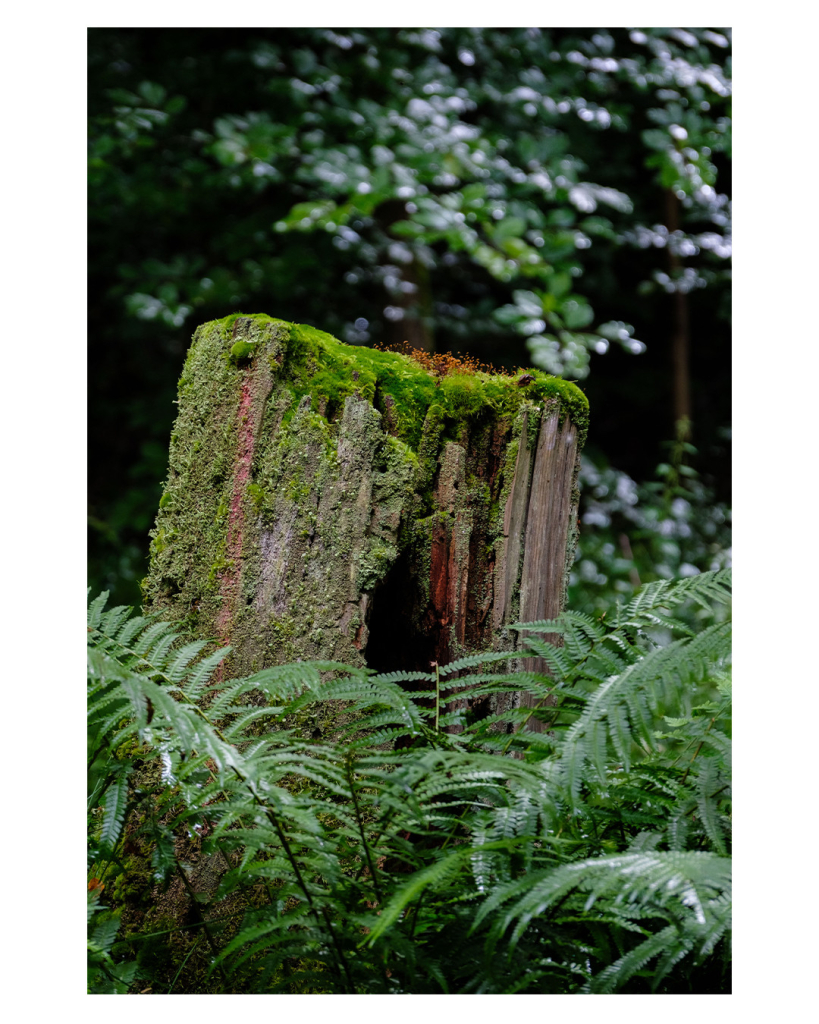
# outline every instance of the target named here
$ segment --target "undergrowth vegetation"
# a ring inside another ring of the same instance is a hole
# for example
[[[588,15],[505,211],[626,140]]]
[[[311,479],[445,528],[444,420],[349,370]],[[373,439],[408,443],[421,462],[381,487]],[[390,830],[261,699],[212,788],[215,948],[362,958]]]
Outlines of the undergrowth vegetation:
[[[222,680],[219,666],[227,653],[176,635],[170,625],[106,606],[105,593],[91,602],[88,621],[88,840],[89,992],[493,993],[726,992],[730,990],[731,837],[729,570],[649,584],[605,620],[567,611],[555,621],[521,625],[521,651],[477,655],[425,673],[382,674],[329,662],[298,663],[267,669],[247,678]],[[540,704],[476,720],[454,700],[524,689],[538,696]],[[325,701],[345,702],[357,715],[332,738],[309,733],[310,707]],[[522,655],[545,659],[549,675],[521,670]],[[693,602],[704,611],[693,629],[679,612]],[[525,729],[529,716],[544,722],[546,732]],[[556,632],[563,637],[558,648],[542,638]]]

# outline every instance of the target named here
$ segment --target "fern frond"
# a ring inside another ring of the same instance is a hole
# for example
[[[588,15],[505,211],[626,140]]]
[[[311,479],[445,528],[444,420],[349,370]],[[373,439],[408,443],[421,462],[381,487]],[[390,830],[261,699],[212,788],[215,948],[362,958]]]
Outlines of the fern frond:
[[[266,718],[277,718],[281,716],[282,709],[275,707],[254,707],[240,713],[229,725],[223,727],[222,732],[226,740],[231,743],[235,743],[241,741],[249,727]]]
[[[132,641],[152,620],[144,616],[131,616],[124,624],[116,635],[111,634],[111,638],[115,639],[117,647],[122,650],[127,650]]]
[[[110,953],[121,923],[118,914],[107,916],[95,925],[88,941],[98,950],[105,953]]]
[[[346,727],[342,733],[343,737],[350,736],[355,737],[347,741],[347,745],[350,750],[356,752],[376,748],[387,744],[392,745],[402,739],[412,739],[418,735],[417,730],[399,726],[381,728],[368,722],[367,729],[367,734],[363,736],[357,736],[356,722]]]
[[[110,637],[114,636],[121,625],[132,614],[132,608],[122,605],[106,611],[101,615],[98,627],[99,631],[105,635]]]
[[[207,646],[207,642],[202,639],[188,643],[176,651],[173,658],[170,662],[165,673],[170,683],[178,683],[182,681],[185,675],[185,670],[197,655]]]
[[[156,642],[145,654],[145,660],[150,664],[152,668],[155,667],[165,675],[165,667],[168,654],[171,648],[179,637],[175,632],[166,632],[158,638]]]
[[[653,626],[662,626],[675,633],[681,633],[688,636],[694,636],[695,632],[686,623],[679,619],[655,610],[651,610],[643,613],[644,627]]]
[[[370,935],[361,941],[360,945],[373,945],[398,919],[408,904],[420,896],[426,889],[442,882],[455,873],[461,870],[468,851],[458,850],[436,861],[428,867],[415,873],[410,880],[398,889],[382,911]]]
[[[509,628],[516,631],[543,632],[561,634],[565,631],[566,625],[564,617],[566,613],[564,613],[560,616],[551,620],[538,620],[529,622],[510,624]]]
[[[695,638],[677,641],[664,648],[652,651],[597,688],[582,713],[566,734],[563,761],[574,799],[578,798],[584,763],[591,762],[599,769],[606,757],[601,747],[602,738],[615,730],[614,746],[628,771],[631,762],[630,742],[637,738],[649,749],[655,749],[654,724],[671,704],[683,704],[685,687],[701,681],[730,654],[730,624],[722,623],[705,630]]]
[[[374,734],[389,727],[394,728],[390,734],[394,739],[396,735],[395,729],[399,729],[405,725],[403,715],[393,707],[370,714],[365,714],[342,726],[340,733],[341,737],[354,736],[365,731],[368,735],[362,738],[362,743],[371,744]],[[419,709],[419,714],[423,714],[425,709]]]
[[[455,726],[460,727],[464,725],[466,720],[466,709],[458,709],[450,712],[440,713],[439,716],[438,726],[439,730],[446,730],[451,726]]]
[[[109,592],[105,591],[101,593],[90,603],[87,618],[87,626],[91,629],[96,629],[101,621],[102,611],[106,604],[109,596]]]
[[[546,661],[550,671],[559,679],[566,679],[571,672],[573,665],[573,660],[570,655],[554,645],[535,637],[523,637],[522,646],[519,656],[527,657],[536,656]]]
[[[513,652],[496,652],[488,651],[459,659],[439,668],[439,675],[443,678],[466,669],[501,661],[509,660],[518,656]],[[434,673],[430,678],[435,681]]]
[[[279,698],[292,694],[301,693],[305,687],[318,693],[322,685],[322,674],[341,673],[350,676],[366,678],[371,674],[366,670],[356,669],[342,663],[316,660],[299,662],[265,668],[247,678],[254,686],[269,696]]]
[[[152,667],[158,667],[160,659],[151,657],[153,646],[172,633],[172,628],[170,624],[165,622],[152,622],[141,634],[133,645],[133,649],[135,654],[146,661]],[[153,660],[155,665],[150,664]]]
[[[660,977],[655,979],[655,985],[674,963],[693,949],[694,941],[693,937],[681,937],[675,924],[667,927],[652,935],[604,970],[592,981],[590,992],[598,994],[611,993],[624,984],[638,971],[659,954],[665,952],[667,959],[663,965],[664,969]]]
[[[411,682],[423,681],[435,683],[435,673],[404,671],[395,671],[370,676],[369,679],[375,683],[388,683]]]
[[[322,686],[321,697],[325,700],[331,699],[351,702],[356,710],[364,710],[375,705],[386,705],[398,712],[403,725],[420,731],[423,723],[418,707],[405,691],[393,683],[377,681],[375,677],[357,677],[348,676],[343,678],[329,681]]]
[[[516,901],[494,927],[494,939],[514,924],[511,943],[514,947],[532,920],[575,889],[589,893],[585,903],[587,910],[599,899],[615,907],[628,908],[629,917],[641,914],[654,917],[666,907],[672,916],[687,915],[692,926],[706,925],[706,908],[717,896],[731,896],[731,861],[706,852],[672,852],[636,852],[567,864],[500,888],[491,900],[495,906],[518,896]],[[482,921],[490,908],[486,902],[476,916],[475,927]]]
[[[130,772],[129,767],[117,775],[105,791],[103,802],[104,813],[101,834],[101,843],[108,851],[113,850],[119,839],[124,822],[127,805],[128,791],[128,779]]]
[[[697,805],[700,820],[704,830],[717,852],[723,855],[727,854],[726,846],[721,817],[713,798],[718,791],[726,789],[727,785],[719,773],[716,759],[712,757],[705,757],[700,762],[696,777]]]
[[[203,657],[205,641],[187,642],[170,626],[98,603],[89,617],[89,769],[91,855],[121,838],[128,805],[128,771],[137,771],[140,809],[150,806],[157,878],[174,868],[175,837],[200,831],[202,856],[225,853],[227,870],[210,902],[246,892],[254,905],[266,890],[272,904],[250,906],[237,932],[214,930],[217,960],[245,992],[287,990],[289,969],[328,992],[423,991],[479,992],[619,990],[654,961],[654,987],[692,971],[717,948],[730,922],[730,801],[729,689],[722,669],[730,650],[730,629],[722,624],[659,648],[645,632],[658,625],[685,634],[666,609],[696,591],[707,601],[727,592],[725,582],[700,581],[679,591],[665,582],[613,625],[570,612],[556,621],[522,625],[518,651],[479,653],[438,669],[437,732],[432,727],[435,673],[374,672],[327,661],[272,667],[249,677],[216,682],[201,701],[225,650]],[[328,737],[301,739],[302,709],[336,700],[356,714]],[[523,689],[549,704],[541,708],[519,707],[478,719],[455,705]],[[162,776],[146,799],[142,782],[145,757],[159,760]],[[546,658],[553,674],[509,671],[527,658]],[[533,717],[547,725],[543,734],[519,728]],[[122,745],[126,736],[140,738],[137,757]],[[562,646],[549,644],[542,634],[560,632]],[[395,750],[400,736],[413,742]]]
[[[723,569],[704,573],[683,579],[663,580],[645,585],[625,607],[618,610],[616,621],[618,626],[641,620],[648,614],[659,608],[671,607],[692,600],[710,612],[712,604],[725,604],[730,600],[732,573],[731,569]]]

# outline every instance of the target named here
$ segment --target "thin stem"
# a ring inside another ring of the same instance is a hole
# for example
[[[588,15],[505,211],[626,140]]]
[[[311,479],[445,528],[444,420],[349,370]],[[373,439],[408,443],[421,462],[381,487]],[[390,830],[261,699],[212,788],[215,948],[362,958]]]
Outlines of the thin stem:
[[[233,764],[232,771],[249,791],[254,801],[264,812],[278,836],[285,854],[291,865],[298,885],[303,893],[311,911],[318,920],[319,914],[323,917],[338,958],[346,976],[350,991],[354,992],[354,986],[347,962],[339,943],[326,908],[317,908],[313,900],[283,829],[275,813],[257,794],[249,779]],[[201,718],[226,745],[233,747],[216,724],[212,722],[201,708],[193,701],[180,691],[184,703]],[[177,864],[177,868],[188,891],[193,895],[186,877]],[[216,951],[207,926],[203,921],[206,935],[216,956]],[[227,985],[227,979],[220,964],[219,969]],[[157,674],[167,679],[163,673],[157,671]]]
[[[439,730],[440,690],[440,670],[438,662],[434,662],[436,687],[435,706],[434,730],[437,734]]]
[[[459,816],[455,821],[454,826],[440,847],[441,852],[445,849],[451,839],[454,838],[458,825],[470,811],[473,805],[467,805]],[[420,895],[415,905],[415,912],[413,916],[413,921],[410,932],[410,940],[414,939],[420,907],[427,890],[423,890]]]
[[[271,906],[275,905],[275,901],[271,892],[269,882],[263,878],[262,883],[266,891],[268,902]],[[217,848],[223,859],[227,865],[229,870],[234,869],[220,843],[217,843]],[[220,791],[223,799],[227,804],[228,798],[223,787]],[[242,815],[237,818],[238,823],[244,828],[246,827]],[[211,769],[210,772],[210,778],[213,783],[217,781]],[[245,896],[248,905],[252,907],[249,899]]]
[[[184,960],[182,962],[168,990],[168,994],[172,994],[173,990],[178,979],[187,962],[201,941],[202,936],[200,933]]]
[[[413,921],[410,932],[410,941],[414,940],[415,933],[419,915],[420,907],[427,890],[423,890],[419,896],[415,906],[415,912],[413,916]]]
[[[352,769],[353,755],[349,752],[345,758],[345,772],[352,797],[357,825],[365,853],[367,863],[373,883],[376,899],[379,904],[383,904],[383,899],[378,881],[378,876],[376,872],[376,867],[372,860],[370,846],[366,838]],[[382,966],[384,974],[385,991],[389,990],[389,977],[382,953]]]
[[[708,797],[708,799],[712,799],[718,795],[722,792],[730,787],[731,783],[729,782],[724,785],[717,790]],[[695,813],[699,807],[696,804],[687,814],[686,816]]]
[[[348,754],[345,760],[345,771],[353,802],[356,820],[373,884],[377,900],[380,905],[383,901],[375,866],[372,860],[370,847],[367,841],[363,825],[358,798],[355,786],[352,769],[352,755]]]
[[[715,720],[716,716],[711,718],[708,726],[691,760],[688,765],[681,781],[681,784],[685,784],[688,775],[691,768],[691,766],[698,755],[703,745],[705,737],[709,731]]]
[[[198,902],[184,870],[178,862],[176,862],[176,868],[185,888],[198,911]],[[218,950],[211,932],[203,916],[202,918],[203,930],[214,957],[218,957]],[[220,962],[218,968],[225,986],[228,986],[228,979]]]
[[[511,733],[502,753],[507,753],[512,741],[518,733],[524,730],[535,710],[541,710],[549,705],[544,705],[543,702],[549,699],[555,692],[562,682],[558,680],[543,698],[532,708],[518,729]],[[573,678],[570,676],[563,680],[564,684],[571,686],[580,678],[580,670],[594,652],[598,643],[603,643],[609,638],[605,636],[599,639],[592,640],[588,650],[582,658],[574,665],[572,670]],[[553,726],[560,711],[560,704],[555,706],[555,713],[549,725]],[[606,617],[604,613],[601,618]]]
[[[508,740],[503,749],[503,753],[506,754],[512,741],[519,733],[523,731],[536,710],[541,710],[549,706],[542,703],[550,698],[560,684],[556,683],[545,696],[541,698],[537,705],[531,708],[528,714],[518,729],[511,733]],[[560,710],[559,706],[555,706],[555,714],[550,725],[553,725]]]
[[[297,883],[304,894],[311,911],[314,915],[318,916],[319,911],[314,902],[300,871],[298,864],[276,814],[255,792],[254,788],[248,785],[249,781],[236,767],[232,766],[234,772],[249,789],[254,800],[262,809],[278,835],[284,851],[290,863],[296,877]],[[337,955],[346,975],[351,991],[355,991],[347,962],[331,923],[327,909],[323,906],[320,911],[325,922]]]
[[[673,297],[672,332],[671,339],[671,357],[673,377],[673,404],[675,421],[679,424],[683,424],[684,440],[690,437],[691,406],[690,389],[690,332],[688,302],[686,294],[680,288],[678,278],[683,269],[682,261],[669,244],[668,249],[668,258],[670,275],[676,285]],[[666,219],[666,225],[670,235],[680,229],[680,203],[673,191],[667,187],[664,191]]]
[[[394,811],[390,810],[383,820],[379,831],[378,831],[372,844],[373,846],[377,846],[390,824],[394,815]],[[362,873],[366,869],[366,864],[363,864],[359,869],[355,877],[356,881],[360,878]]]

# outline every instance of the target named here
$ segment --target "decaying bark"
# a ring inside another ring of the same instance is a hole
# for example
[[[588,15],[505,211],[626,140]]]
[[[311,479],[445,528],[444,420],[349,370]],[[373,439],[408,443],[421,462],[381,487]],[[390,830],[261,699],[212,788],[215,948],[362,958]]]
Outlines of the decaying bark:
[[[578,388],[535,371],[519,378],[467,373],[436,377],[405,356],[345,346],[318,331],[264,317],[233,316],[198,329],[180,381],[178,418],[171,444],[169,475],[153,535],[151,570],[144,586],[147,606],[233,647],[228,673],[238,675],[296,659],[320,658],[390,670],[428,669],[467,654],[513,648],[519,639],[509,624],[553,617],[562,609],[576,541],[577,477],[587,406]],[[479,714],[501,709],[497,704],[472,709]]]

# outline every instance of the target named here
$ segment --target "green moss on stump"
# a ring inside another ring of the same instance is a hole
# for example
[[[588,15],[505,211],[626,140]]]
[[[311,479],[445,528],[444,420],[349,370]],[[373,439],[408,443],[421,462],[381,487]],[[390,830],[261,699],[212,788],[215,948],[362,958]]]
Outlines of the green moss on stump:
[[[339,410],[347,397],[355,395],[371,402],[383,413],[386,395],[391,399],[390,409],[396,425],[396,435],[414,450],[418,448],[425,419],[432,406],[438,406],[454,437],[454,426],[463,419],[476,416],[489,407],[497,413],[514,413],[525,398],[540,403],[556,398],[577,427],[581,447],[588,424],[588,399],[576,385],[536,369],[526,370],[532,382],[520,387],[517,376],[494,375],[481,371],[448,374],[438,379],[405,354],[344,344],[328,334],[308,325],[292,324],[261,314],[232,314],[198,329],[202,331],[218,325],[226,341],[231,340],[233,328],[239,319],[259,324],[275,324],[289,332],[286,361],[283,369],[289,381],[295,407],[304,395],[310,394],[314,410],[324,406],[331,415]],[[239,339],[227,348],[234,365],[250,362],[259,350],[258,342]]]

